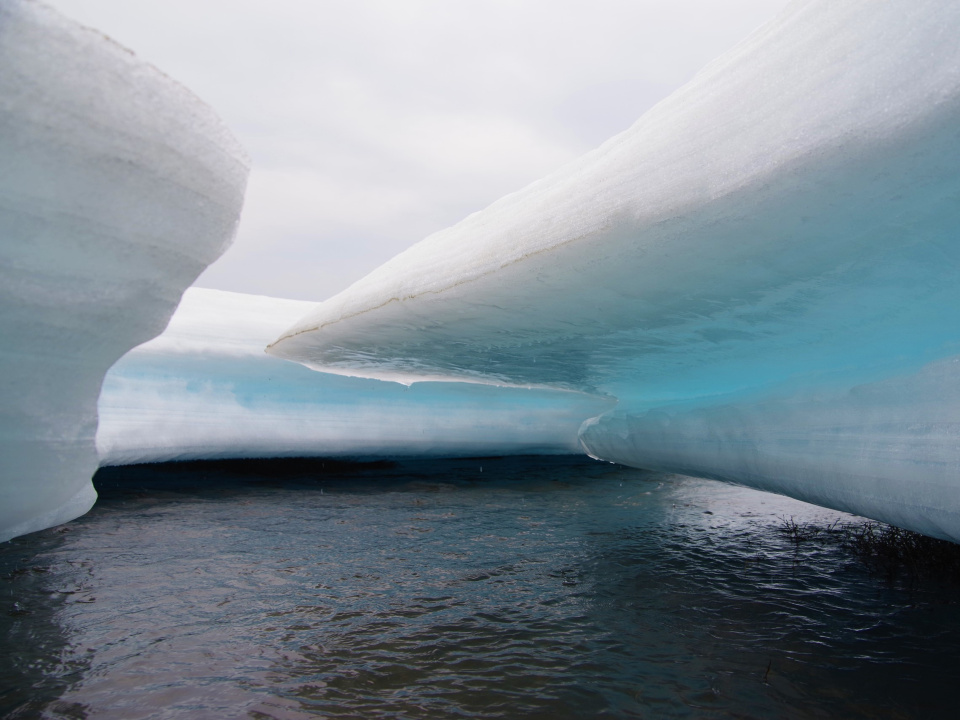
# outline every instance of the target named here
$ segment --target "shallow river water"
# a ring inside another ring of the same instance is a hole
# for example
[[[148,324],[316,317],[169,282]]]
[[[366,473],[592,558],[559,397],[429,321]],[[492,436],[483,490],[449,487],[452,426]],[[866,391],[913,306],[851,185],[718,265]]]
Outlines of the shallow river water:
[[[0,716],[14,718],[546,718],[637,717],[660,718],[953,717],[960,666],[960,594],[948,588],[893,585],[867,571],[839,542],[793,543],[783,529],[783,519],[822,526],[856,519],[776,496],[709,481],[649,473],[593,461],[564,458],[487,459],[354,465],[302,461],[139,466],[101,471],[96,482],[102,499],[84,519],[0,545],[0,631]]]

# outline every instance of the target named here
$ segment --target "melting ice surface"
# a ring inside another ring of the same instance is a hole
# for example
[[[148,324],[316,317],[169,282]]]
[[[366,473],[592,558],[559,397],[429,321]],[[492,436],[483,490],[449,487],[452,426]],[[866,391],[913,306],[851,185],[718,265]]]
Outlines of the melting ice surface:
[[[578,430],[583,421],[609,409],[613,401],[578,392],[459,383],[419,383],[408,387],[399,383],[319,373],[265,354],[262,347],[310,308],[313,303],[195,288],[188,290],[164,334],[126,354],[107,374],[99,402],[100,424],[96,435],[101,464],[110,465],[170,460],[294,456],[469,456],[515,454],[579,454]]]
[[[35,1],[3,0],[0,7],[0,288],[0,540],[65,522],[87,511],[97,497],[90,480],[98,462],[94,441],[97,399],[105,372],[124,352],[161,332],[183,291],[229,245],[239,213],[248,170],[245,157],[233,137],[209,108],[181,86],[97,32],[84,28]]]
[[[598,391],[619,398],[618,407],[584,424],[579,437],[590,454],[627,465],[732,480],[960,541],[960,241],[960,4],[946,0],[815,0],[791,5],[780,17],[703,70],[694,80],[594,152],[413,247],[295,323],[268,351],[314,368],[380,377],[438,377]]]

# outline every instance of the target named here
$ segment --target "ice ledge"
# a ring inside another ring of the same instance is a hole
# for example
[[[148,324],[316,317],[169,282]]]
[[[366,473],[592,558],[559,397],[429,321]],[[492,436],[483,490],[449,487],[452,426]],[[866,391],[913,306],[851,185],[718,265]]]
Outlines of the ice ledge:
[[[0,153],[5,167],[0,179],[0,376],[0,540],[62,522],[87,510],[92,499],[91,475],[96,468],[96,405],[104,373],[124,352],[161,332],[187,286],[229,246],[238,220],[249,167],[240,146],[214,112],[186,89],[98,32],[82,27],[40,3],[29,0],[4,0],[0,7]]]
[[[592,455],[642,467],[721,478],[888,520],[930,534],[960,540],[960,383],[944,368],[960,351],[957,311],[960,305],[960,4],[952,0],[814,0],[796,3],[596,151],[410,248],[291,326],[268,351],[311,367],[475,378],[603,392],[619,400],[619,408],[585,427],[580,437]]]

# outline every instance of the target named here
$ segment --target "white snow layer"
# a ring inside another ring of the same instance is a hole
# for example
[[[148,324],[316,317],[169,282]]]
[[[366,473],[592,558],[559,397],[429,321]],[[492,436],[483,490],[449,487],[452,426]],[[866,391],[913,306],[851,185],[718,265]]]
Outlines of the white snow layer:
[[[356,457],[414,455],[472,456],[508,454],[581,454],[577,431],[584,420],[611,408],[612,401],[576,392],[499,387],[462,383],[419,383],[409,387],[395,383],[325,374],[264,354],[263,345],[312,307],[312,303],[194,288],[186,292],[165,333],[125,355],[106,375],[99,403],[100,425],[96,437],[102,465],[193,459],[295,456]]]
[[[0,5],[0,212],[0,394],[0,540],[60,523],[84,513],[97,497],[90,481],[98,461],[95,447],[96,405],[104,373],[122,354],[162,331],[183,290],[229,245],[239,214],[248,171],[244,154],[212,111],[185,89],[99,33],[79,26],[38,2],[5,0]]]
[[[630,128],[578,161],[421,242],[305,316],[268,349],[313,368],[377,377],[441,377],[605,392],[620,399],[617,409],[585,425],[580,437],[590,454],[632,465],[721,477],[960,540],[960,364],[960,234],[960,4],[952,0],[817,0],[792,4],[775,20],[709,66]]]

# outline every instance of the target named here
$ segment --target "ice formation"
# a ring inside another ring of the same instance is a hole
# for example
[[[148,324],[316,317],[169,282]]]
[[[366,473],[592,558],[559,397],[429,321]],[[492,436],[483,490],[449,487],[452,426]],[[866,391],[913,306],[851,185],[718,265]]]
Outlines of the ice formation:
[[[581,453],[577,431],[584,420],[608,409],[613,402],[577,392],[516,388],[460,383],[419,383],[409,387],[396,383],[318,373],[263,353],[265,344],[312,307],[314,303],[193,288],[188,290],[164,334],[126,354],[106,375],[99,403],[100,425],[96,437],[102,465],[192,459],[293,456],[358,457],[410,455],[474,456],[512,454]]]
[[[599,391],[619,398],[617,408],[584,424],[580,438],[590,454],[636,466],[722,477],[960,541],[960,328],[960,42],[960,4],[949,0],[817,0],[798,2],[596,151],[414,246],[292,325],[268,350],[313,368],[379,377],[442,378]]]
[[[0,183],[0,370],[3,379],[0,394],[0,540],[63,522],[84,513],[96,498],[90,479],[98,464],[95,441],[97,399],[105,372],[127,350],[161,332],[184,290],[229,244],[239,213],[248,170],[244,154],[214,113],[188,91],[97,32],[81,27],[36,1],[4,0],[0,5]]]

